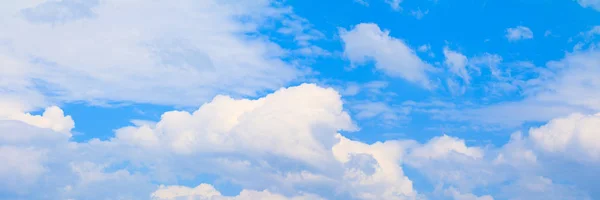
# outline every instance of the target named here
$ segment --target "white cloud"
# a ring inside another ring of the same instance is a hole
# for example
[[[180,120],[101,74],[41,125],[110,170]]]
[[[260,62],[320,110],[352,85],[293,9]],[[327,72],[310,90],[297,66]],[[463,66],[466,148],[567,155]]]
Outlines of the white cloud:
[[[400,5],[402,2],[402,0],[385,0],[385,4],[386,3],[390,5],[392,9],[397,10],[403,9],[400,6]]]
[[[446,65],[452,73],[460,77],[464,82],[467,86],[470,82],[470,75],[469,75],[466,67],[468,62],[468,60],[466,56],[458,52],[450,50],[448,47],[445,47],[443,51],[445,57],[445,61],[444,61]]]
[[[201,184],[193,188],[182,186],[165,186],[161,185],[160,188],[151,194],[152,199],[159,200],[193,199],[206,200],[253,200],[257,199],[272,200],[314,200],[323,199],[315,195],[308,194],[300,196],[288,197],[278,194],[271,193],[267,190],[261,191],[246,190],[242,190],[239,195],[230,197],[231,196],[224,196],[211,185],[207,184]]]
[[[518,92],[522,100],[495,103],[483,106],[467,105],[460,105],[454,108],[440,109],[430,109],[431,113],[435,114],[435,118],[454,121],[467,121],[473,124],[494,126],[499,125],[505,128],[515,127],[527,122],[546,122],[551,119],[568,115],[573,113],[594,114],[600,112],[600,102],[596,100],[600,98],[600,82],[596,77],[600,75],[600,71],[597,66],[600,65],[600,49],[588,49],[565,54],[564,58],[546,63],[545,67],[536,67],[529,63],[516,63],[518,68],[512,65],[511,70],[522,70],[524,74],[503,70],[498,65],[502,59],[498,56],[486,56],[482,59],[470,58],[469,65],[474,64],[478,66],[484,63],[489,66],[494,81],[487,92],[492,94],[504,91]]]
[[[588,31],[585,33],[589,36],[597,35],[600,35],[600,25],[598,25],[593,27]]]
[[[63,133],[70,134],[70,132],[74,127],[74,122],[70,116],[65,116],[63,110],[55,106],[53,106],[45,109],[42,115],[32,115],[29,113],[25,113],[8,116],[8,118],[14,120],[21,121],[34,126],[42,128],[48,128],[54,131]]]
[[[371,119],[375,118],[377,121],[382,122],[387,125],[391,125],[401,123],[399,122],[408,120],[408,115],[411,111],[406,107],[401,107],[394,105],[390,105],[384,102],[356,102],[349,107],[355,112],[354,116],[358,119]]]
[[[421,11],[423,10],[419,9],[417,10],[411,11],[411,16],[412,14],[415,18],[419,19],[423,19],[422,18],[429,13],[429,10]]]
[[[375,61],[375,67],[390,76],[403,78],[410,82],[416,83],[426,88],[432,88],[433,86],[426,73],[432,69],[431,65],[423,61],[417,56],[415,51],[408,46],[404,41],[390,36],[388,31],[382,31],[378,25],[370,23],[357,24],[352,30],[341,30],[340,35],[344,43],[344,54],[354,65],[362,64],[371,60]]]
[[[553,183],[553,181],[545,177],[541,176],[536,176],[519,179],[513,184],[509,186],[502,188],[503,197],[514,196],[510,199],[520,200],[539,199],[557,200],[564,199],[575,199],[590,200],[591,198],[580,191],[571,187]]]
[[[49,198],[104,199],[108,198],[147,199],[152,194],[159,199],[181,199],[205,197],[209,199],[248,199],[264,198],[287,199],[316,199],[315,193],[326,199],[421,199],[426,197],[413,186],[413,182],[403,169],[407,166],[423,174],[433,184],[442,184],[441,195],[458,199],[491,199],[493,195],[502,198],[526,199],[531,192],[553,191],[553,197],[585,199],[589,187],[580,190],[574,186],[586,186],[585,181],[578,178],[569,179],[570,185],[554,183],[554,179],[562,180],[560,174],[554,172],[563,168],[548,163],[563,162],[567,163],[580,162],[581,153],[595,159],[594,127],[598,119],[596,115],[577,115],[552,121],[546,125],[530,130],[528,138],[515,133],[510,142],[499,148],[470,146],[461,139],[445,135],[434,138],[423,144],[410,140],[391,140],[369,144],[348,139],[339,134],[339,130],[356,130],[351,120],[344,110],[340,96],[336,91],[310,84],[283,89],[256,100],[241,99],[219,96],[212,101],[203,105],[196,112],[173,111],[165,113],[157,123],[144,123],[119,129],[113,139],[102,141],[96,139],[85,142],[72,142],[69,135],[52,131],[53,124],[62,124],[61,120],[49,120],[47,125],[38,127],[14,120],[0,120],[0,157],[11,162],[0,169],[2,192],[21,198],[36,199],[44,195]],[[239,195],[223,196],[211,186],[202,184],[195,188],[176,184],[182,178],[192,178],[202,174],[211,174],[245,188]],[[548,143],[548,138],[557,138],[557,134],[574,136],[565,143],[570,145],[560,151],[560,156],[552,156],[552,149],[563,143]],[[477,196],[472,193],[478,188],[495,188],[512,192]],[[61,108],[51,107],[48,112],[62,113]],[[580,172],[593,172],[593,168],[580,168]],[[32,115],[35,119],[48,117]],[[545,177],[536,182],[534,177]],[[167,185],[160,187],[152,183]]]
[[[348,183],[346,187],[350,190],[352,194],[360,199],[415,199],[416,193],[412,185],[412,181],[405,176],[399,163],[402,159],[403,149],[406,144],[397,141],[393,141],[382,143],[377,143],[370,145],[360,142],[347,139],[340,136],[340,142],[334,146],[332,150],[337,160],[348,165],[352,161],[360,158],[360,156],[371,158],[371,162],[352,165],[345,169],[344,174],[344,182]]]
[[[451,187],[451,188],[446,189],[445,192],[446,195],[451,197],[455,200],[493,200],[494,198],[489,195],[479,196],[478,196],[471,194],[465,194],[461,193],[454,188]]]
[[[365,6],[369,6],[369,3],[365,0],[354,0],[354,2],[358,3]]]
[[[530,130],[530,137],[534,143],[541,149],[550,153],[557,153],[566,154],[575,159],[580,159],[580,161],[591,161],[596,162],[600,161],[600,135],[597,134],[600,129],[600,113],[595,115],[591,115],[573,114],[567,117],[555,119],[552,120],[545,125],[538,128],[534,128]]]
[[[218,96],[212,101],[203,105],[196,112],[173,111],[165,113],[158,123],[142,123],[117,130],[115,137],[104,141],[94,139],[87,142],[70,142],[70,134],[57,133],[51,129],[63,121],[49,120],[39,128],[33,126],[48,115],[31,115],[28,124],[14,120],[0,121],[0,147],[13,163],[27,165],[29,168],[1,167],[4,180],[25,179],[18,184],[8,187],[11,182],[2,182],[9,194],[24,198],[38,198],[42,194],[31,190],[42,191],[48,197],[65,199],[72,198],[100,199],[109,198],[144,199],[156,188],[152,183],[174,184],[181,177],[194,177],[200,174],[212,174],[248,189],[237,198],[252,198],[256,195],[271,195],[262,191],[268,189],[281,195],[272,194],[273,197],[282,197],[304,196],[303,192],[311,193],[326,190],[332,191],[323,195],[328,198],[344,195],[358,199],[396,199],[400,197],[415,197],[416,192],[400,167],[402,145],[396,142],[370,145],[347,139],[336,133],[340,130],[355,130],[349,115],[344,112],[340,96],[336,91],[309,84],[283,89],[258,100],[235,99],[225,96]],[[59,108],[51,107],[48,112],[63,113]],[[374,160],[366,165],[361,160],[369,157]],[[368,167],[372,165],[376,169],[374,173]],[[21,192],[9,188],[24,188]],[[348,148],[355,145],[361,148]]]
[[[419,46],[418,49],[419,52],[427,52],[431,50],[431,46],[429,44],[426,44]]]
[[[292,36],[304,50],[297,50],[304,54],[326,54],[322,49],[310,45],[310,41],[317,39],[321,34],[306,25],[306,21],[294,15],[289,8],[273,4],[270,0],[250,1],[246,0],[226,1],[186,1],[175,4],[165,1],[77,1],[73,0],[53,1],[38,1],[29,0],[10,3],[0,9],[0,26],[5,28],[0,34],[0,62],[3,66],[3,72],[0,76],[0,87],[4,96],[18,92],[19,97],[30,94],[25,103],[34,104],[35,94],[41,92],[49,95],[41,101],[80,101],[97,102],[124,101],[187,106],[207,101],[219,92],[237,96],[254,95],[258,92],[276,89],[305,73],[293,65],[282,60],[292,51],[283,49],[258,32],[267,28],[267,21],[281,22],[281,34]]]
[[[433,138],[427,143],[421,147],[413,149],[411,155],[419,158],[428,159],[438,159],[446,157],[453,153],[457,153],[469,157],[473,159],[479,159],[483,157],[483,151],[476,147],[467,147],[464,142],[465,141],[445,135],[442,136]]]
[[[462,140],[446,136],[435,138],[425,144],[412,147],[405,159],[406,165],[416,169],[427,177],[430,182],[436,185],[436,190],[433,195],[439,192],[444,196],[456,199],[494,199],[494,197],[504,199],[589,199],[588,194],[594,191],[593,186],[585,192],[579,188],[586,188],[588,180],[579,178],[568,178],[569,182],[575,185],[553,183],[552,177],[562,181],[564,177],[577,177],[579,172],[569,172],[569,165],[557,164],[563,162],[572,162],[577,154],[562,154],[564,157],[549,157],[541,156],[546,153],[535,147],[533,137],[522,137],[520,133],[515,133],[508,143],[499,148],[495,148],[488,146],[484,148],[466,146]],[[472,194],[476,189],[484,189],[492,194],[488,195],[478,196]],[[474,157],[464,153],[468,148],[477,149]],[[576,168],[590,173],[594,173],[593,168]],[[564,176],[555,173],[565,173]],[[448,141],[443,143],[439,142],[441,140]],[[423,154],[424,149],[428,149]]]
[[[13,146],[8,146],[0,145],[0,159],[3,163],[0,167],[0,179],[3,179],[0,183],[1,188],[0,192],[10,192],[19,194],[23,194],[27,192],[27,188],[35,183],[42,174],[46,172],[46,169],[43,165],[45,155],[44,151],[33,148],[21,148]]]
[[[600,0],[577,0],[578,3],[583,7],[589,7],[597,10],[600,11]]]
[[[509,41],[514,41],[518,40],[531,39],[533,38],[533,33],[528,27],[522,26],[518,26],[513,28],[508,28],[506,31],[506,36]]]
[[[337,92],[331,89],[324,89],[314,85],[306,84],[300,86],[280,90],[259,100],[237,100],[224,96],[218,96],[192,113],[180,111],[173,111],[163,114],[160,121],[153,128],[148,126],[134,127],[128,127],[117,131],[116,141],[151,147],[164,148],[179,154],[191,154],[195,152],[228,152],[246,149],[241,152],[263,154],[267,153],[299,160],[316,166],[328,161],[327,153],[333,144],[336,131],[341,130],[351,130],[355,129],[348,115],[342,109],[342,103]],[[262,140],[256,140],[252,138],[265,138]],[[296,148],[286,148],[292,145]],[[314,132],[316,127],[319,132]]]

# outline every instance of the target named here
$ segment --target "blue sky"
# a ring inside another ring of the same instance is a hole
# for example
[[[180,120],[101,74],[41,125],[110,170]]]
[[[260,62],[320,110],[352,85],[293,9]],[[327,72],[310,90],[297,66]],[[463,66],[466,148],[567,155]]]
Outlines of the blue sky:
[[[600,0],[527,1],[515,0],[450,1],[446,0],[338,0],[322,1],[226,0],[181,1],[53,0],[8,1],[0,9],[0,26],[7,27],[0,34],[0,157],[7,164],[0,172],[0,199],[399,199],[600,199],[600,188],[594,184],[600,161],[600,64]]]

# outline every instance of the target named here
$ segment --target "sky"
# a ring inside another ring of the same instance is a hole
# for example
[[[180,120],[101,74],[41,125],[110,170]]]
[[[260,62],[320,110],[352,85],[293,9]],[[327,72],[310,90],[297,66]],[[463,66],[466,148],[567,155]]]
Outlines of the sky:
[[[360,200],[400,200],[600,199],[600,103],[600,0],[420,0],[179,0],[1,0],[0,13],[0,190],[0,199],[103,199],[296,200],[337,199]]]

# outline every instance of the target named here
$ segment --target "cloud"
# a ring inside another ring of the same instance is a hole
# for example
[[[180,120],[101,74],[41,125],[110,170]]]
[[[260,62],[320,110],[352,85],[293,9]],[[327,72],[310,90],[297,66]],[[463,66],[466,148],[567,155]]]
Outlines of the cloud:
[[[553,192],[548,198],[569,198],[586,199],[595,189],[582,174],[595,174],[597,160],[596,135],[592,134],[599,115],[575,115],[557,119],[533,129],[525,136],[515,132],[509,142],[499,147],[467,145],[463,139],[446,135],[435,137],[424,143],[408,140],[389,140],[370,144],[349,139],[339,133],[343,130],[351,131],[357,129],[344,109],[341,97],[335,90],[304,83],[296,87],[284,88],[258,99],[236,99],[219,95],[193,112],[177,111],[166,112],[157,123],[142,123],[117,130],[114,137],[107,140],[92,139],[86,142],[70,141],[70,134],[59,133],[51,128],[64,123],[65,116],[60,108],[50,106],[43,115],[30,115],[33,120],[18,121],[13,119],[0,120],[0,157],[12,163],[0,168],[2,194],[17,198],[36,199],[41,197],[64,199],[72,198],[101,199],[111,198],[146,199],[152,196],[156,199],[198,198],[219,199],[275,198],[281,199],[419,199],[439,195],[460,199],[489,199],[493,197],[517,199],[533,198],[527,194]],[[210,174],[244,188],[238,195],[225,196],[203,181],[198,181],[194,187],[178,184],[179,180],[191,180],[203,174]],[[421,191],[414,187],[414,180],[404,172],[407,166],[426,177],[426,181],[440,189],[431,192]],[[488,195],[475,195],[475,191],[481,188],[490,188]],[[40,125],[41,118],[47,120]]]
[[[419,52],[427,52],[431,50],[431,46],[429,44],[426,44],[419,46],[418,49]]]
[[[431,65],[423,61],[417,56],[415,51],[408,46],[404,41],[390,36],[388,31],[382,31],[378,25],[370,23],[357,24],[352,30],[341,30],[340,35],[344,43],[344,55],[355,65],[359,65],[371,60],[375,61],[375,67],[391,77],[400,77],[406,80],[417,84],[425,88],[432,88],[433,86],[426,73],[432,69]]]
[[[429,10],[422,11],[421,9],[417,9],[419,10],[411,11],[411,16],[412,14],[415,18],[419,19],[423,19],[422,18],[429,13]]]
[[[600,0],[577,0],[578,3],[583,7],[588,8],[586,7],[592,8],[596,10],[600,11]]]
[[[261,191],[246,190],[242,190],[239,195],[230,197],[231,196],[224,196],[211,185],[207,184],[201,184],[193,188],[182,186],[165,186],[161,185],[160,188],[151,194],[151,198],[157,200],[165,200],[188,199],[225,200],[251,200],[258,199],[281,200],[313,200],[323,199],[317,196],[308,194],[300,196],[288,197],[281,195],[272,193],[267,190]]]
[[[486,105],[458,105],[452,108],[433,108],[423,111],[432,114],[437,119],[453,121],[464,121],[477,126],[488,125],[500,127],[504,129],[516,127],[526,122],[546,122],[554,118],[566,116],[575,113],[592,114],[600,112],[600,104],[596,99],[600,98],[600,83],[596,77],[600,74],[597,67],[600,62],[600,51],[595,48],[567,53],[561,60],[550,61],[543,67],[537,67],[528,62],[521,62],[505,64],[501,64],[502,58],[496,55],[490,55],[483,57],[469,58],[469,66],[474,65],[473,70],[483,70],[478,66],[485,64],[490,71],[492,80],[485,88],[489,98],[496,96],[506,97],[507,92],[513,91],[520,99],[512,101],[503,101]]]
[[[451,187],[451,188],[446,189],[445,192],[446,195],[451,197],[455,200],[493,200],[494,198],[489,195],[479,196],[478,196],[471,194],[465,194],[461,193],[454,188]]]
[[[327,153],[333,144],[336,131],[341,130],[354,130],[355,126],[348,115],[342,109],[342,103],[337,92],[331,89],[325,89],[309,84],[280,90],[263,98],[255,100],[236,100],[226,96],[218,96],[192,113],[181,111],[172,111],[163,114],[160,121],[153,127],[146,126],[136,127],[127,127],[116,131],[117,136],[114,141],[146,147],[153,147],[168,150],[178,154],[191,154],[197,152],[220,152],[224,153],[244,149],[245,153],[270,154],[296,159],[315,166],[328,160]],[[252,138],[265,138],[262,140],[256,140]],[[294,146],[294,148],[285,148],[289,146]]]
[[[353,1],[364,6],[369,6],[369,3],[365,0],[355,0]]]
[[[449,71],[458,76],[462,79],[464,83],[468,85],[470,82],[470,77],[466,68],[468,61],[467,57],[460,53],[455,51],[450,50],[448,47],[445,47],[443,51],[445,57],[445,61],[444,62],[449,69]]]
[[[21,148],[13,146],[0,146],[0,159],[5,163],[0,168],[0,178],[3,180],[0,184],[1,187],[0,192],[10,192],[20,194],[25,194],[27,191],[23,189],[35,183],[42,174],[46,172],[46,169],[43,165],[45,154],[44,152],[33,148]]]
[[[0,89],[3,95],[15,95],[21,98],[27,97],[27,103],[39,107],[66,101],[107,102],[121,101],[186,106],[196,105],[213,97],[219,92],[236,96],[252,96],[264,91],[275,90],[306,73],[292,62],[284,61],[290,54],[328,54],[322,49],[310,44],[323,35],[309,26],[306,21],[294,15],[289,7],[274,5],[270,0],[250,1],[246,0],[226,1],[186,1],[175,4],[165,1],[154,1],[150,3],[143,1],[78,1],[74,0],[52,1],[31,1],[15,2],[0,8],[1,26],[6,28],[0,35],[0,62],[5,67],[0,77]],[[282,48],[266,36],[265,32],[274,32],[272,37],[292,37],[297,43],[297,51]],[[274,28],[269,22],[278,23]]]
[[[361,199],[375,198],[380,199],[414,198],[417,194],[408,178],[403,174],[400,162],[403,145],[395,142],[369,145],[340,136],[338,131],[357,129],[343,108],[340,96],[334,89],[322,88],[312,84],[305,84],[283,89],[256,100],[236,99],[226,96],[218,96],[192,113],[181,111],[166,112],[157,123],[142,123],[116,130],[114,137],[104,141],[93,139],[86,142],[70,142],[71,135],[56,132],[51,128],[64,123],[59,120],[48,120],[40,125],[39,121],[63,112],[60,108],[50,107],[43,115],[31,115],[32,120],[17,121],[10,119],[0,121],[0,149],[8,155],[21,155],[16,157],[5,157],[29,168],[6,167],[0,174],[8,180],[24,179],[16,185],[7,186],[13,182],[1,182],[8,189],[3,193],[20,198],[38,198],[41,193],[31,191],[43,191],[46,197],[66,199],[71,198],[101,199],[110,198],[145,199],[158,187],[152,183],[175,185],[179,179],[191,178],[203,174],[211,174],[247,189],[238,196],[243,199],[246,195],[269,195],[264,189],[269,189],[274,197],[301,197],[306,193],[317,193],[325,198],[335,197]],[[23,188],[19,192],[9,188]]]
[[[551,153],[567,154],[571,157],[585,162],[586,161],[596,162],[600,161],[600,147],[597,145],[600,141],[600,137],[597,133],[600,128],[600,113],[592,115],[573,114],[563,118],[553,119],[545,125],[538,128],[532,128],[530,131],[532,142],[538,147],[544,151]],[[579,156],[572,156],[574,155],[581,155]]]
[[[513,28],[508,28],[506,31],[506,36],[509,41],[514,41],[518,40],[531,39],[533,38],[533,33],[528,27],[522,26],[518,26]]]
[[[393,141],[381,143],[380,142],[370,145],[340,137],[340,142],[334,146],[332,150],[335,157],[343,163],[348,164],[353,160],[360,158],[359,155],[365,156],[372,159],[372,162],[367,162],[362,166],[357,164],[349,165],[344,172],[344,182],[350,183],[346,186],[352,194],[359,199],[414,199],[416,196],[416,192],[413,187],[412,181],[405,176],[400,165],[398,165],[402,158],[403,148],[407,145],[397,141]],[[369,166],[372,170],[366,170]]]
[[[95,17],[95,14],[92,10],[92,8],[98,5],[100,1],[96,0],[83,1],[77,0],[63,0],[61,1],[50,1],[44,2],[34,7],[24,8],[26,9],[21,10],[21,13],[27,20],[38,23],[61,23],[68,22],[73,20],[89,18]]]
[[[390,5],[392,9],[396,10],[400,10],[401,9],[400,5],[402,2],[402,0],[385,0],[385,4],[386,3]]]
[[[74,127],[74,122],[70,116],[65,116],[63,110],[55,106],[53,106],[45,109],[45,110],[41,116],[33,115],[28,113],[20,114],[9,116],[10,119],[24,122],[31,125],[42,128],[48,128],[54,131],[63,133],[70,134],[70,132]]]
[[[533,137],[524,137],[518,132],[512,135],[510,141],[502,146],[497,148],[489,146],[485,147],[468,147],[462,139],[446,136],[437,137],[422,145],[417,145],[410,148],[404,160],[407,166],[417,170],[427,178],[437,189],[430,195],[451,197],[455,199],[492,199],[496,198],[507,199],[590,199],[589,195],[594,191],[595,186],[588,187],[586,178],[572,178],[579,176],[577,172],[569,172],[573,165],[564,165],[563,161],[571,163],[577,155],[573,154],[560,154],[565,157],[545,157],[546,152],[537,148]],[[486,191],[490,194],[480,196],[474,195],[474,191]],[[574,185],[555,183],[553,179],[564,181],[566,180]],[[592,174],[595,170],[591,168],[576,168]],[[582,191],[581,188],[590,188],[586,191]],[[565,176],[555,174],[563,172]]]
[[[517,180],[513,185],[505,187],[502,190],[505,195],[502,196],[507,196],[511,195],[516,197],[511,199],[519,200],[532,199],[583,199],[590,200],[591,198],[571,187],[557,184],[553,183],[553,181],[547,178],[540,176],[535,177],[530,177]]]
[[[475,159],[479,159],[483,157],[483,152],[481,149],[474,147],[467,147],[464,142],[465,141],[455,138],[445,135],[433,138],[424,145],[418,148],[412,149],[411,155],[417,157],[425,159],[437,159],[449,156],[449,154],[456,153]]]
[[[408,114],[410,113],[410,109],[407,107],[403,107],[395,105],[390,105],[384,102],[354,102],[350,107],[355,113],[354,115],[357,119],[362,120],[367,119],[371,119],[375,118],[379,122],[384,124],[382,125],[393,125],[408,120]]]

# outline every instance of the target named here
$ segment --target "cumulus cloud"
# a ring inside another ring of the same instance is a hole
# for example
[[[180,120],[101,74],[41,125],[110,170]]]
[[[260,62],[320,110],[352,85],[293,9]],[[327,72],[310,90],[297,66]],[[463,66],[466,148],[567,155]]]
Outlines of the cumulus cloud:
[[[225,96],[217,96],[210,102],[203,105],[196,112],[173,111],[163,114],[160,121],[152,128],[148,126],[132,127],[117,130],[116,142],[120,142],[149,147],[163,148],[179,154],[191,154],[195,152],[228,152],[246,149],[242,152],[262,154],[270,154],[297,159],[315,165],[325,162],[329,159],[326,152],[330,150],[335,140],[335,133],[339,130],[354,130],[355,126],[351,121],[349,115],[342,110],[342,105],[339,94],[331,89],[324,89],[315,85],[308,84],[280,90],[263,98],[255,100],[238,100]],[[258,141],[254,138],[264,138]],[[286,148],[293,145],[295,148]]]
[[[476,147],[467,147],[464,142],[465,141],[455,138],[444,135],[439,137],[434,138],[424,145],[418,148],[413,149],[411,155],[419,158],[428,159],[439,159],[448,156],[453,153],[457,153],[474,159],[478,159],[483,157],[483,151]]]
[[[524,137],[519,133],[514,133],[509,142],[498,148],[484,147],[468,147],[461,139],[445,136],[434,138],[425,144],[412,147],[406,156],[405,161],[406,165],[419,171],[437,188],[433,195],[456,199],[492,199],[496,198],[507,199],[589,199],[591,194],[595,189],[590,188],[587,192],[579,189],[587,187],[587,179],[571,178],[567,179],[574,185],[555,183],[550,177],[560,180],[567,180],[555,173],[565,173],[569,176],[578,176],[577,173],[566,171],[565,165],[555,166],[557,162],[564,161],[568,162],[577,155],[566,155],[562,158],[554,157],[544,157],[545,151],[539,151],[535,144],[535,137]],[[483,188],[490,193],[479,196],[472,193]],[[472,149],[476,156],[469,155],[467,149]],[[594,173],[592,168],[583,168],[589,173]],[[425,155],[423,151],[430,153]]]
[[[48,128],[54,131],[63,133],[70,134],[70,132],[74,127],[74,122],[70,116],[65,116],[63,110],[55,106],[44,109],[46,110],[40,115],[32,115],[29,113],[11,115],[9,118],[10,119],[24,122],[31,125],[42,128]]]
[[[32,190],[45,191],[44,195],[54,198],[89,198],[93,199],[112,198],[145,199],[157,187],[152,184],[157,182],[172,185],[181,177],[194,177],[201,174],[212,174],[248,189],[236,197],[240,199],[266,196],[281,198],[314,198],[306,194],[318,192],[325,198],[386,199],[413,198],[417,195],[409,179],[404,175],[400,164],[402,145],[396,142],[370,145],[348,139],[340,135],[337,131],[357,129],[344,109],[340,95],[333,89],[322,88],[312,84],[305,84],[300,86],[283,89],[256,100],[236,99],[226,96],[218,96],[192,113],[181,111],[166,112],[157,123],[144,123],[116,130],[115,137],[104,141],[94,139],[87,142],[70,142],[70,134],[59,133],[52,128],[63,123],[59,120],[40,120],[63,112],[60,108],[51,107],[43,115],[29,115],[33,120],[17,121],[11,118],[0,122],[0,145],[5,159],[12,160],[11,164],[26,164],[29,168],[18,168],[12,165],[5,166],[0,174],[7,180],[28,179],[4,191],[19,198],[39,198]],[[172,194],[162,188],[153,194],[160,195]],[[185,186],[172,186],[175,191],[192,191],[181,188]],[[24,188],[20,192],[9,189]],[[327,187],[330,192],[322,192]],[[5,186],[11,182],[2,182]],[[366,158],[367,163],[361,162]]]
[[[263,91],[276,89],[304,74],[297,66],[283,60],[291,53],[297,52],[304,54],[327,54],[324,50],[310,44],[323,35],[309,27],[306,21],[294,15],[290,9],[268,0],[252,1],[243,0],[229,1],[186,1],[175,4],[165,1],[119,1],[75,0],[47,1],[27,0],[7,4],[0,9],[0,26],[5,27],[0,36],[0,62],[3,67],[0,84],[1,95],[16,95],[21,98],[27,97],[27,103],[32,104],[34,100],[46,102],[81,101],[96,103],[120,101],[189,106],[207,101],[219,92],[239,96],[251,96]],[[298,52],[281,48],[260,31],[270,31],[278,33],[283,37],[292,37],[298,44]],[[278,23],[276,31],[268,28],[267,21]],[[40,100],[36,97],[41,93],[50,94]]]
[[[510,41],[514,41],[528,39],[532,39],[533,37],[533,33],[528,27],[522,26],[518,26],[513,28],[508,28],[506,31],[506,38]]]
[[[397,141],[393,141],[382,143],[377,143],[370,145],[357,141],[352,141],[340,136],[340,142],[333,147],[333,153],[337,159],[343,163],[349,164],[354,160],[362,158],[361,156],[373,159],[364,163],[359,163],[354,165],[350,165],[344,172],[344,181],[350,184],[346,186],[350,190],[352,194],[360,199],[415,199],[416,193],[412,185],[412,181],[406,177],[398,163],[401,161],[403,152],[406,144]]]
[[[144,199],[151,197],[155,199],[249,199],[263,198],[286,199],[421,199],[426,197],[413,186],[413,181],[404,171],[406,165],[425,175],[432,184],[441,184],[440,195],[457,199],[490,199],[496,195],[500,198],[527,199],[532,192],[555,191],[554,197],[587,199],[586,193],[569,185],[554,183],[550,177],[556,177],[547,162],[556,162],[558,157],[545,157],[549,152],[545,138],[559,138],[553,134],[580,135],[591,143],[595,140],[588,130],[593,130],[598,115],[583,116],[578,115],[556,120],[530,131],[527,137],[515,133],[508,143],[499,148],[469,146],[461,139],[445,135],[434,138],[423,144],[410,140],[391,140],[369,144],[349,139],[339,134],[339,130],[354,130],[354,126],[344,110],[339,94],[333,90],[307,84],[280,90],[257,100],[236,99],[221,95],[192,113],[174,111],[165,113],[160,121],[155,124],[144,123],[118,130],[114,138],[105,141],[69,142],[69,136],[52,130],[50,126],[37,127],[13,120],[0,121],[0,158],[11,161],[11,165],[0,166],[1,183],[5,193],[21,198],[39,198],[32,191],[44,191],[45,197],[98,199],[111,198]],[[176,185],[180,177],[193,177],[201,174],[212,174],[245,188],[237,195],[225,196],[208,184],[201,184],[191,188],[187,185]],[[570,147],[560,152],[566,163],[577,161],[582,149]],[[474,190],[481,187],[496,188],[505,193],[492,192],[488,195],[473,195]],[[593,146],[578,144],[591,152],[595,152]],[[569,144],[578,145],[576,140],[565,139]],[[578,179],[571,179],[572,184],[579,185]],[[156,182],[167,186],[156,186]],[[24,181],[10,182],[17,179]]]
[[[418,57],[415,51],[403,41],[399,39],[390,36],[388,30],[381,30],[377,24],[367,23],[362,23],[357,25],[352,30],[341,30],[340,35],[344,43],[344,55],[355,65],[363,64],[371,60],[375,62],[375,67],[390,76],[403,78],[410,82],[415,83],[425,88],[430,88],[434,87],[428,77],[427,72],[432,70],[432,66]]]
[[[68,198],[102,199],[111,198],[140,199],[187,199],[191,198],[210,199],[250,199],[263,198],[286,199],[422,199],[428,194],[458,199],[490,199],[494,198],[531,199],[529,194],[553,192],[549,199],[587,198],[597,187],[589,184],[579,175],[595,172],[593,167],[586,167],[589,159],[597,159],[595,146],[598,115],[574,115],[552,121],[545,125],[531,129],[526,137],[516,132],[508,143],[498,148],[467,145],[463,139],[445,135],[435,137],[424,143],[408,140],[389,140],[370,144],[349,139],[338,132],[357,130],[344,108],[340,95],[335,90],[305,83],[296,87],[284,88],[258,99],[236,99],[226,96],[217,96],[194,112],[176,111],[166,112],[157,123],[143,123],[118,129],[114,137],[103,141],[96,139],[85,142],[72,142],[69,134],[59,133],[55,127],[64,123],[65,115],[59,107],[49,107],[43,115],[29,115],[32,120],[0,119],[0,158],[10,162],[0,168],[1,192],[16,198]],[[204,182],[196,182],[194,186],[178,184],[178,179],[190,179],[203,174],[211,174],[244,188],[239,194],[226,196]],[[414,187],[414,181],[405,172],[406,166],[415,169],[440,190],[423,192]],[[575,172],[564,171],[563,165],[573,165],[578,163],[587,164]],[[474,195],[478,188],[497,188],[486,195]],[[570,184],[556,183],[567,180]],[[561,174],[573,175],[564,178]]]
[[[600,139],[598,133],[600,129],[600,113],[593,115],[573,114],[567,117],[554,119],[549,122],[545,125],[538,128],[532,128],[530,131],[532,141],[540,148],[544,151],[551,153],[568,154],[570,158],[578,159],[581,161],[591,161],[596,162],[600,161],[600,145],[599,147]]]

